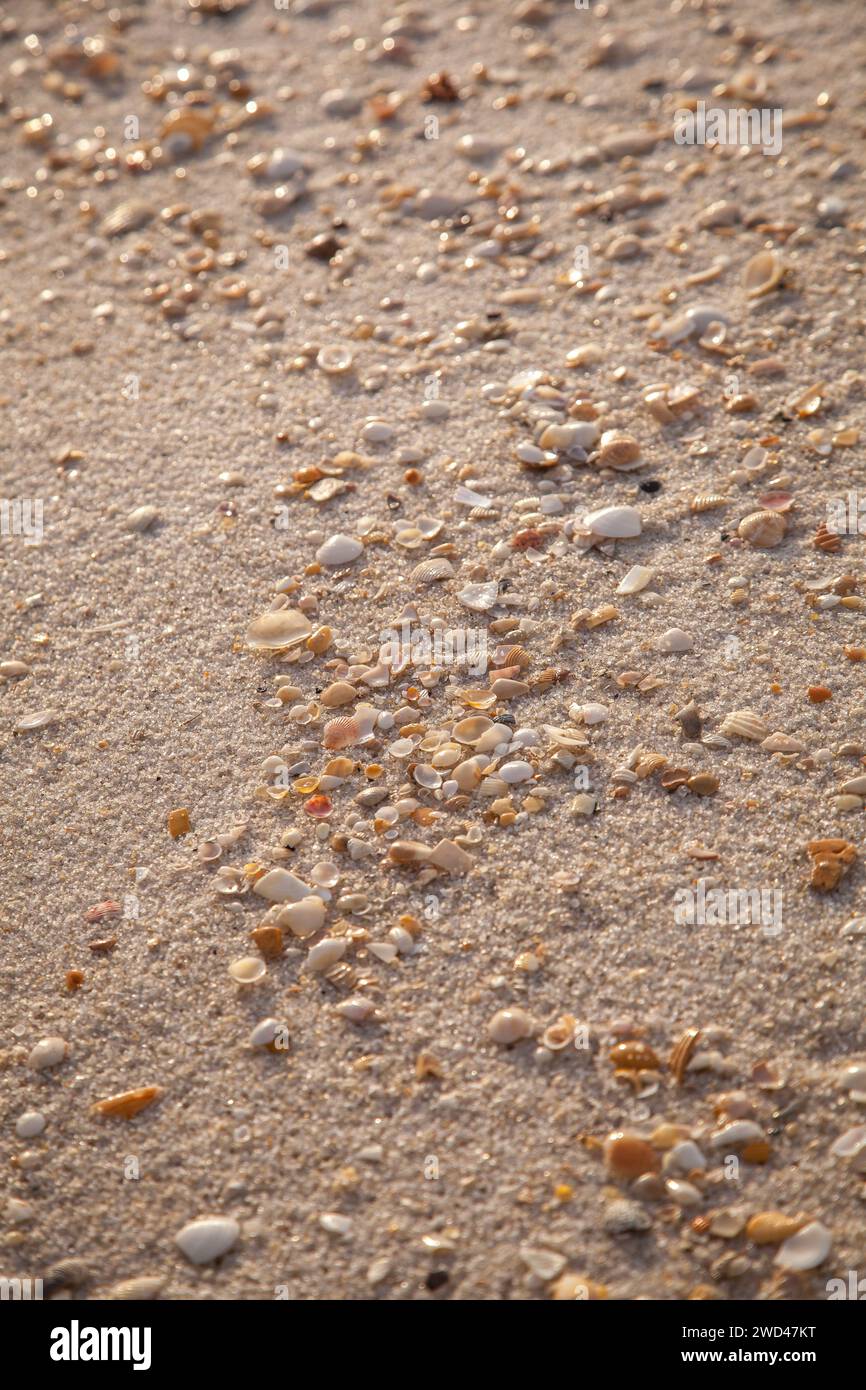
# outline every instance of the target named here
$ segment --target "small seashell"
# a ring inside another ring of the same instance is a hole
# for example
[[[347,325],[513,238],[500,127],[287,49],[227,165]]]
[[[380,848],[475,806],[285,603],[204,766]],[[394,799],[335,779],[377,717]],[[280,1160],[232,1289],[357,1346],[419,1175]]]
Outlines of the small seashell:
[[[312,624],[304,613],[296,609],[284,608],[266,613],[254,620],[250,625],[247,632],[247,642],[254,648],[275,650],[292,647],[308,638],[312,631]]]
[[[199,1219],[189,1223],[179,1231],[175,1237],[175,1241],[185,1256],[194,1264],[199,1265],[212,1262],[229,1251],[236,1243],[240,1234],[239,1223],[232,1218],[212,1217]]]
[[[129,200],[120,204],[105,217],[100,226],[100,231],[103,236],[112,237],[136,230],[145,225],[155,216],[156,210],[150,205],[139,200]]]
[[[316,552],[316,559],[319,564],[335,567],[342,566],[353,562],[363,553],[364,547],[361,541],[354,537],[342,534],[336,534],[323,543]]]
[[[793,1217],[778,1211],[766,1211],[758,1213],[749,1219],[746,1226],[746,1234],[748,1239],[757,1245],[780,1244],[789,1239],[809,1223],[809,1218],[805,1216]]]
[[[267,969],[263,960],[260,956],[238,958],[229,964],[228,973],[237,983],[246,985],[256,983],[266,976]]]
[[[841,542],[839,534],[829,530],[825,523],[821,523],[812,539],[813,546],[826,553],[838,553],[841,549]]]
[[[324,972],[341,960],[348,947],[348,941],[344,938],[327,938],[310,948],[305,964],[305,968],[315,973]]]
[[[336,708],[352,702],[358,698],[358,692],[353,685],[345,681],[339,680],[328,686],[319,697],[320,703],[327,708]]]
[[[681,629],[673,628],[664,633],[656,642],[657,650],[664,653],[673,653],[692,651],[695,644],[692,636]]]
[[[758,500],[762,508],[781,513],[786,513],[791,510],[794,502],[794,497],[792,493],[785,491],[771,491],[761,495]]]
[[[454,577],[455,573],[454,568],[444,556],[423,561],[411,571],[410,577],[416,584],[427,585]]]
[[[720,1150],[742,1148],[754,1142],[765,1139],[765,1133],[758,1124],[753,1121],[743,1119],[733,1121],[725,1126],[719,1131],[711,1135],[708,1142],[713,1149]]]
[[[615,591],[617,595],[630,595],[643,591],[654,576],[654,571],[650,568],[636,564],[626,574],[620,582]]]
[[[261,1020],[254,1028],[250,1036],[250,1045],[255,1048],[263,1048],[271,1052],[284,1051],[289,1048],[289,1032],[287,1024],[276,1019],[271,1017]]]
[[[49,1036],[39,1041],[31,1050],[28,1056],[28,1065],[35,1070],[43,1070],[50,1069],[62,1063],[69,1054],[69,1045],[64,1039],[58,1036]]]
[[[156,507],[149,505],[142,505],[130,512],[126,518],[124,524],[125,529],[132,532],[142,533],[148,530],[158,518],[159,514]]]
[[[602,434],[599,447],[590,460],[597,467],[628,471],[640,465],[641,447],[636,438],[613,429]]]
[[[474,611],[482,612],[489,611],[496,604],[499,594],[499,584],[497,580],[480,583],[472,583],[466,586],[458,592],[457,597],[464,606]],[[437,563],[428,561],[427,565]]]
[[[13,732],[26,732],[46,727],[61,717],[59,710],[48,708],[18,717],[13,726]]]
[[[761,747],[769,752],[794,753],[802,753],[806,751],[806,745],[800,740],[781,732],[774,732],[762,741]]]
[[[615,539],[636,537],[642,533],[641,518],[636,508],[629,506],[614,506],[596,510],[585,515],[582,524],[585,529],[598,536]]]
[[[627,1180],[637,1178],[644,1174],[658,1172],[660,1165],[658,1154],[648,1142],[637,1135],[626,1132],[619,1131],[609,1134],[603,1145],[604,1162],[608,1172],[614,1177]]]
[[[169,145],[172,152],[178,154],[200,150],[213,129],[213,119],[210,114],[198,108],[187,105],[170,109],[161,124],[159,134],[162,141]]]
[[[310,896],[310,888],[288,870],[278,867],[268,871],[254,882],[252,890],[272,903],[296,902]]]
[[[720,733],[725,737],[736,736],[755,741],[761,741],[769,735],[769,729],[760,716],[749,710],[740,710],[732,712],[726,716],[720,727]]]
[[[366,1021],[375,1011],[375,1005],[373,1001],[360,995],[354,995],[353,997],[340,1003],[336,1007],[335,1012],[355,1024],[360,1024]]]
[[[836,1139],[831,1147],[830,1152],[834,1157],[855,1158],[866,1150],[866,1125],[859,1125],[848,1130]]]
[[[685,1031],[672,1050],[667,1063],[678,1087],[683,1084],[687,1069],[701,1035],[701,1029],[690,1028]]]
[[[803,1271],[815,1268],[826,1260],[832,1247],[832,1234],[820,1221],[814,1221],[804,1226],[781,1245],[774,1262],[783,1269]]]
[[[543,1046],[552,1051],[558,1051],[567,1047],[574,1037],[576,1020],[570,1015],[563,1015],[553,1024],[544,1029],[540,1040]]]
[[[534,1025],[530,1015],[519,1007],[501,1009],[493,1016],[488,1025],[488,1034],[493,1042],[503,1045],[508,1045],[531,1035],[534,1030]]]
[[[758,253],[749,260],[743,269],[742,282],[748,298],[757,298],[770,292],[782,283],[786,272],[786,266],[778,252],[774,250],[765,250]]]
[[[697,514],[719,508],[727,504],[729,499],[723,495],[709,493],[711,494],[700,494],[694,497],[690,505],[690,511]]]
[[[158,1086],[146,1086],[118,1094],[93,1104],[92,1110],[100,1115],[125,1118],[130,1118],[157,1101],[164,1093],[163,1088]]]
[[[159,1276],[139,1276],[130,1279],[121,1281],[110,1288],[105,1296],[108,1300],[127,1301],[151,1301],[156,1299],[166,1284],[166,1278]]]
[[[330,721],[324,726],[322,738],[322,746],[329,750],[337,750],[348,747],[357,742],[360,736],[360,727],[357,721],[350,717],[341,717]]]
[[[616,1044],[611,1050],[609,1057],[612,1064],[619,1070],[637,1071],[642,1070],[658,1070],[661,1064],[659,1059],[653,1048],[647,1043],[636,1040],[629,1040]]]
[[[786,526],[783,516],[778,512],[764,510],[750,514],[741,521],[738,527],[738,535],[755,548],[774,548],[779,545],[785,534]]]
[[[493,727],[493,721],[484,715],[476,715],[459,721],[453,726],[452,734],[456,742],[467,745],[472,745],[478,742],[487,731]]]
[[[302,938],[312,935],[323,926],[326,915],[326,905],[320,897],[311,895],[296,902],[283,907],[278,916],[277,922],[280,927],[286,927],[297,937]]]

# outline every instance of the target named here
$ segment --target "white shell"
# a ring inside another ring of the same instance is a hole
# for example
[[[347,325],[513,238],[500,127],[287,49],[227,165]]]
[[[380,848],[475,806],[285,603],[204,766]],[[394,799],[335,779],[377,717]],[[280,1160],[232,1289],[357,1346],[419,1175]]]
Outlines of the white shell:
[[[363,552],[364,548],[362,542],[353,537],[343,534],[336,534],[324,542],[316,552],[316,559],[321,565],[340,566],[354,562]]]
[[[184,1255],[194,1264],[199,1265],[209,1263],[228,1252],[236,1243],[240,1234],[239,1223],[232,1218],[214,1217],[200,1219],[189,1223],[176,1234],[175,1240]]]
[[[624,505],[605,508],[588,513],[583,519],[583,526],[593,534],[613,539],[634,538],[641,534],[642,527],[640,515],[636,508]]]
[[[261,957],[253,956],[247,956],[232,961],[228,968],[228,973],[237,983],[245,985],[254,984],[261,980],[267,972],[265,964]]]
[[[68,1043],[62,1038],[57,1036],[49,1036],[39,1041],[32,1049],[28,1057],[28,1065],[35,1070],[41,1070],[55,1067],[64,1061],[69,1051]]]
[[[322,927],[326,914],[325,904],[319,897],[310,896],[283,908],[279,914],[278,921],[280,926],[287,926],[295,936],[302,938],[312,935]]]
[[[493,1042],[505,1045],[515,1042],[530,1035],[533,1030],[533,1023],[531,1018],[522,1008],[504,1008],[495,1014],[488,1025],[488,1033]]]
[[[859,1154],[866,1146],[866,1125],[859,1125],[848,1130],[838,1137],[831,1146],[830,1153],[836,1157],[849,1158]]]
[[[458,592],[458,597],[462,604],[471,610],[480,612],[487,611],[493,607],[497,601],[499,590],[499,584],[497,580],[481,583],[471,583]]]
[[[255,1048],[270,1047],[284,1048],[288,1040],[288,1025],[272,1017],[268,1017],[260,1021],[254,1028],[250,1036],[250,1045]]]
[[[499,775],[505,783],[514,784],[528,780],[533,776],[533,768],[527,761],[517,760],[504,764],[499,771]]]
[[[327,938],[311,948],[306,961],[306,968],[314,972],[320,972],[326,970],[339,961],[345,953],[349,942],[344,938]]]
[[[50,724],[60,717],[60,712],[55,709],[48,708],[25,715],[19,717],[13,727],[13,732],[24,732],[41,728]]]
[[[828,1257],[832,1246],[832,1234],[820,1221],[814,1221],[805,1226],[781,1244],[775,1259],[775,1263],[785,1269],[804,1271],[817,1267]]]
[[[311,895],[307,885],[290,872],[282,868],[274,868],[266,873],[253,884],[253,891],[271,902],[297,902]]]
[[[650,568],[643,566],[635,565],[628,571],[620,582],[615,591],[617,595],[629,595],[637,593],[643,590],[654,576],[654,571]]]
[[[673,628],[664,633],[656,642],[657,650],[664,653],[688,652],[694,649],[694,637],[679,628]]]
[[[709,1142],[711,1147],[716,1150],[725,1148],[729,1146],[742,1146],[766,1138],[764,1131],[755,1121],[743,1120],[737,1120],[725,1126],[719,1131],[710,1136]]]

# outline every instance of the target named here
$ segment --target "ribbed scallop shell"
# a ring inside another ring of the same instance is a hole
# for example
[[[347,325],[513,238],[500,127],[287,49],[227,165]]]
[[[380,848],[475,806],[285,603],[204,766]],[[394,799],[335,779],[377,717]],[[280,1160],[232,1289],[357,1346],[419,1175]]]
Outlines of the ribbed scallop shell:
[[[415,583],[427,585],[453,577],[455,573],[453,566],[445,557],[424,560],[411,571],[411,578]]]
[[[152,219],[156,210],[150,205],[138,200],[129,200],[120,204],[103,219],[100,228],[101,235],[108,237],[118,236],[142,227]]]
[[[732,712],[726,716],[720,727],[720,733],[726,737],[737,736],[754,741],[760,741],[768,737],[770,731],[763,719],[751,710],[739,710]]]
[[[516,666],[521,669],[525,669],[530,665],[531,659],[528,653],[523,647],[517,646],[512,646],[505,651],[502,664],[506,667]]]
[[[741,521],[738,528],[738,535],[754,548],[775,548],[785,536],[786,526],[784,518],[780,513],[770,510],[762,510],[750,514]]]
[[[360,735],[360,728],[356,720],[350,717],[339,717],[328,722],[324,727],[322,741],[322,747],[331,750],[338,750],[349,746],[357,741]]]

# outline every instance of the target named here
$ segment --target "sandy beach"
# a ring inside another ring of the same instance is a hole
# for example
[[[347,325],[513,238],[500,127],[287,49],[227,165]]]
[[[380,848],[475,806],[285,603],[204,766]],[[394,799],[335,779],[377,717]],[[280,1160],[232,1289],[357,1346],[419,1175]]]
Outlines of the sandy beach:
[[[447,0],[439,4],[152,0],[109,6],[20,0],[0,17],[0,329],[2,340],[0,723],[0,1276],[43,1278],[48,1298],[202,1300],[823,1300],[866,1261],[866,862],[863,131],[866,12],[853,3]]]

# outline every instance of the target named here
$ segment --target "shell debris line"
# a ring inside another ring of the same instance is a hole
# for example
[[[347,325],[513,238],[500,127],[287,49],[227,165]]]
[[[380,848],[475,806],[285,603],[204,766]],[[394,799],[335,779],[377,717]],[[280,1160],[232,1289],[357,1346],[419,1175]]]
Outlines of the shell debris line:
[[[3,902],[3,1275],[51,1275],[47,1296],[94,1298],[372,1300],[820,1300],[861,1261],[866,1192],[866,918],[864,914],[866,518],[864,473],[862,27],[845,5],[445,0],[439,6],[214,0],[54,6],[37,0],[0,18],[2,410],[16,449],[0,486],[0,730]]]

